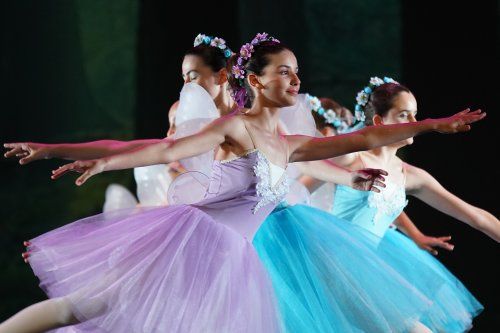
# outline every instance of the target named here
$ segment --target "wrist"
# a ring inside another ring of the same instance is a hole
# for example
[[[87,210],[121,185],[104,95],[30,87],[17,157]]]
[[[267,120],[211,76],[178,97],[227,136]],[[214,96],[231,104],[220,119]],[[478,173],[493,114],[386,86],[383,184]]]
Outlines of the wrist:
[[[55,153],[55,145],[47,144],[41,144],[42,157],[45,159],[51,159],[57,157]]]
[[[110,157],[106,157],[98,160],[102,167],[102,172],[109,171],[113,170],[112,169],[112,161]]]
[[[424,119],[425,126],[428,132],[429,131],[437,131],[439,127],[439,119],[435,119],[429,118],[425,120]]]

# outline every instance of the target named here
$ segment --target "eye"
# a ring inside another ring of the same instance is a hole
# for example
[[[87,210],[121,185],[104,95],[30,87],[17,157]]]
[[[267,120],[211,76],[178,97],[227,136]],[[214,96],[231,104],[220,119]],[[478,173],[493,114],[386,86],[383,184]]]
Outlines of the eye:
[[[284,71],[280,71],[280,75],[283,75],[284,76],[289,74],[289,71],[287,70],[282,70]]]
[[[407,118],[408,117],[408,113],[407,112],[404,112],[400,113],[399,117],[402,118]]]

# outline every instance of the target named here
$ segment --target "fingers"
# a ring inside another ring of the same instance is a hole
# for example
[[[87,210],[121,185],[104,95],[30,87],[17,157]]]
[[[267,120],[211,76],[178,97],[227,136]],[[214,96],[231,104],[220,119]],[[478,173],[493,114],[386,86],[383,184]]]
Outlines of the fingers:
[[[456,115],[464,115],[470,112],[470,108],[466,108],[466,109],[457,113]]]
[[[381,181],[377,180],[376,179],[373,183],[373,186],[382,187],[380,188],[385,188],[386,186],[386,184]]]
[[[62,176],[73,169],[74,168],[73,164],[75,163],[71,163],[60,167],[57,169],[52,171],[52,174],[51,179],[55,180],[56,179],[60,178]]]
[[[27,247],[31,245],[31,242],[27,241],[24,241],[23,244],[26,248]]]
[[[4,148],[14,148],[21,147],[22,143],[17,142],[15,143],[4,143]]]
[[[22,165],[24,165],[29,163],[33,161],[34,160],[34,156],[28,154],[27,156],[20,159],[19,162]]]
[[[481,109],[478,109],[474,111],[467,114],[461,115],[460,119],[466,124],[469,124],[474,123],[481,120],[486,117],[486,113],[481,111]]]
[[[379,175],[388,176],[389,174],[388,172],[382,169],[376,169],[379,173]]]
[[[91,177],[93,176],[93,173],[91,173],[90,169],[85,172],[77,179],[75,183],[77,186],[81,186],[84,183]]]
[[[29,263],[29,259],[28,259],[30,255],[31,252],[29,251],[22,253],[22,257],[24,262],[27,263]]]
[[[378,175],[387,176],[389,175],[388,172],[382,169],[366,168],[361,170],[363,171],[373,175]]]
[[[25,153],[21,147],[15,147],[10,150],[4,153],[4,157],[8,158],[16,156],[19,154]],[[6,145],[7,144],[4,144],[4,148]]]
[[[432,246],[425,245],[420,247],[422,247],[422,249],[423,249],[435,256],[439,255],[438,254],[438,251],[431,247]]]
[[[447,241],[451,240],[451,236],[447,236],[445,237],[441,237],[437,238],[437,241],[436,246],[438,246],[449,251],[453,251],[454,247],[455,246]]]
[[[62,176],[66,173],[70,171],[81,172],[79,173],[83,172],[83,169],[84,165],[79,161],[75,161],[77,162],[70,163],[62,166],[57,169],[52,171],[52,175],[51,178],[55,180],[56,179],[60,178]]]

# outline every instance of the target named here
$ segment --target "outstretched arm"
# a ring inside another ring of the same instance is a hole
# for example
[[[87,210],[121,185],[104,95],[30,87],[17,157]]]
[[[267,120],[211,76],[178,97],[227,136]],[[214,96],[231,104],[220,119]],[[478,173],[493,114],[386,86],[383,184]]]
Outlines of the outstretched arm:
[[[291,151],[290,162],[320,160],[347,154],[352,152],[368,150],[387,145],[430,131],[435,131],[445,133],[454,133],[466,131],[470,129],[470,124],[480,120],[486,115],[479,110],[472,112],[468,109],[447,118],[431,119],[417,122],[401,124],[372,126],[367,127],[352,133],[329,137],[318,138],[296,135],[286,136]]]
[[[428,236],[421,232],[414,223],[410,219],[405,212],[402,212],[396,219],[394,222],[397,228],[405,234],[415,242],[421,249],[425,250],[434,255],[438,255],[437,247],[452,251],[455,246],[447,242],[451,240],[451,236],[435,237]]]
[[[160,142],[162,139],[145,139],[143,140],[124,141],[112,140],[103,140],[81,143],[71,143],[49,144],[29,142],[5,143],[3,146],[9,150],[3,155],[7,158],[19,158],[19,163],[22,165],[38,160],[56,158],[71,160],[85,160],[101,158],[127,151],[153,143]]]
[[[232,120],[224,121],[220,119],[210,124],[204,129],[196,134],[175,140],[167,138],[157,142],[142,146],[137,149],[123,153],[100,159],[83,161],[78,161],[65,165],[54,171],[52,178],[56,179],[69,171],[75,171],[83,174],[76,181],[76,185],[82,185],[86,180],[92,176],[105,171],[119,170],[157,164],[165,164],[189,157],[198,155],[215,148],[224,142],[226,137],[230,131]]]
[[[327,160],[321,160],[323,161],[300,162],[295,164],[303,174],[317,179],[321,181],[344,185],[360,190],[380,192],[379,187],[385,187],[383,175],[384,176],[388,175],[386,171],[378,169],[364,169],[353,171],[351,171]]]
[[[500,243],[500,222],[495,216],[484,210],[469,204],[448,191],[433,177],[425,171],[416,167],[410,165],[406,165],[407,175],[407,192],[440,211],[457,219],[484,233],[496,241]]]

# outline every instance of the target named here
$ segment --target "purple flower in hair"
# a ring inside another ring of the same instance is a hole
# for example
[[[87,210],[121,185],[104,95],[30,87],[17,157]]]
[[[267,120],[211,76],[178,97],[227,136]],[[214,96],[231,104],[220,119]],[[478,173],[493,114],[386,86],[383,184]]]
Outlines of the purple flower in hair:
[[[247,59],[251,57],[251,53],[253,52],[253,45],[247,43],[241,47],[240,52],[240,58],[247,60]]]
[[[237,79],[243,79],[244,77],[245,71],[238,66],[233,66],[232,68],[232,72],[233,76]]]
[[[268,34],[264,32],[265,33],[258,33],[254,38],[251,43],[251,44],[255,45],[259,43],[268,39]]]

